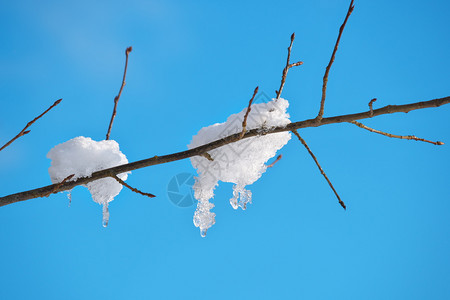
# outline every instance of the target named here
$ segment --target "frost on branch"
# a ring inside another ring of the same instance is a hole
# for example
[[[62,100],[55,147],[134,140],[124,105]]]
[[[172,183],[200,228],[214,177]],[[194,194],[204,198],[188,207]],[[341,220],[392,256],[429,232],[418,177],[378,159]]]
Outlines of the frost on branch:
[[[49,169],[51,180],[54,184],[60,182],[70,175],[76,174],[71,180],[75,180],[82,177],[90,177],[93,172],[128,163],[126,156],[119,150],[119,146],[117,142],[113,140],[104,140],[99,142],[95,141],[88,137],[84,137],[80,136],[58,145],[51,149],[47,155],[47,158],[51,159],[51,165]],[[108,203],[114,199],[121,191],[122,185],[112,178],[104,178],[88,183],[86,186],[89,190],[94,201],[103,205],[103,226],[107,226],[109,218]],[[127,179],[127,173],[116,175],[123,180]]]
[[[199,175],[193,187],[195,197],[198,201],[197,209],[194,215],[194,225],[200,228],[201,235],[205,236],[207,231],[215,222],[215,213],[209,211],[215,206],[209,201],[214,195],[214,190],[219,181],[234,183],[233,190],[233,197],[229,200],[234,209],[240,207],[245,210],[249,202],[251,204],[252,192],[244,188],[259,179],[266,170],[266,162],[271,158],[290,140],[291,136],[289,132],[264,135],[266,131],[273,127],[280,126],[285,126],[290,123],[289,116],[286,112],[289,105],[288,101],[284,99],[274,99],[267,103],[253,104],[247,120],[247,130],[258,129],[262,135],[244,139],[234,143],[226,145],[208,152],[213,160],[200,156],[191,157],[191,163],[197,170]],[[242,131],[242,124],[246,109],[239,113],[229,116],[226,122],[212,125],[201,129],[188,146],[191,149]]]

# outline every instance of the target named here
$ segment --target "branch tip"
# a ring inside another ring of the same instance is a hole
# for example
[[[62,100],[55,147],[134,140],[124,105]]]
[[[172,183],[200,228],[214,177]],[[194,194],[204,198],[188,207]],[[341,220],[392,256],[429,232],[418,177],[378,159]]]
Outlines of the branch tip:
[[[242,139],[246,132],[247,119],[249,114],[251,110],[251,106],[253,101],[255,97],[258,92],[259,87],[257,86],[254,91],[252,97],[249,102],[242,124],[242,131],[240,135],[240,139]]]
[[[132,191],[139,194],[146,196],[150,198],[152,198],[156,197],[156,196],[150,193],[143,192],[136,188],[132,187],[126,183],[116,175],[111,175],[111,177],[115,179],[117,181],[122,185],[126,187]]]
[[[125,52],[126,56],[125,63],[124,71],[121,85],[117,96],[115,96],[114,100],[114,104],[113,111],[106,136],[106,140],[109,140],[112,127],[117,111],[117,106],[122,92],[125,85],[126,85],[126,80],[125,82],[127,71],[129,53],[133,50],[131,46],[127,48]]]
[[[30,126],[47,113],[53,108],[59,104],[62,100],[62,98],[53,103],[50,107],[38,116],[31,121],[27,123],[27,124],[22,130],[22,131],[0,148],[0,152],[2,150],[8,146],[18,138],[30,132],[30,130],[27,130]]]
[[[323,78],[322,95],[321,99],[319,112],[316,118],[319,121],[323,118],[326,95],[327,85],[329,73],[332,65],[335,59],[335,57],[340,41],[343,32],[349,17],[353,11],[354,7],[353,4],[354,0],[351,0],[350,5],[349,7],[345,18],[344,21],[340,27],[338,37],[335,44],[330,60],[326,68]]]
[[[375,133],[386,136],[392,138],[404,139],[409,140],[420,141],[430,143],[436,145],[444,145],[444,143],[440,141],[435,142],[421,138],[419,138],[413,135],[404,136],[387,133],[379,130],[374,129],[356,121],[349,122],[361,128],[369,131]],[[373,111],[372,114],[373,116]]]
[[[278,155],[276,159],[271,164],[266,167],[269,168],[270,168],[274,166],[278,161],[282,159],[282,154],[281,154],[279,155]]]
[[[285,84],[286,79],[289,69],[296,66],[303,64],[304,63],[300,61],[295,63],[290,64],[290,60],[291,52],[293,44],[295,37],[295,31],[291,36],[290,44],[288,48],[287,47],[288,53],[285,67],[283,68],[281,81],[280,86],[280,87],[276,92],[276,99],[280,99],[281,93]]]
[[[346,210],[346,206],[344,202],[342,200],[329,179],[321,166],[318,161],[316,157],[307,144],[305,140],[301,137],[296,129],[292,130],[292,132],[296,135],[300,142],[301,142],[315,162],[319,170],[328,183],[331,188],[336,196],[340,205]]]

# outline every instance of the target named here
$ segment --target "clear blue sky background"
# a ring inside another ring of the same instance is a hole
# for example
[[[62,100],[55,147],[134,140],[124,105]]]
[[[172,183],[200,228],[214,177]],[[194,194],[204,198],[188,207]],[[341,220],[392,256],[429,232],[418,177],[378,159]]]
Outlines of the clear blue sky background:
[[[281,151],[283,159],[252,186],[253,204],[245,211],[230,208],[231,184],[221,184],[214,199],[217,222],[203,239],[191,221],[195,207],[180,208],[171,203],[166,194],[168,181],[177,173],[195,173],[188,160],[134,171],[126,182],[158,196],[152,200],[125,190],[110,204],[111,220],[108,228],[101,227],[101,207],[93,202],[85,188],[75,188],[71,208],[64,193],[0,208],[0,299],[365,299],[450,299],[450,243],[449,126],[450,106],[375,118],[365,124],[394,133],[415,135],[448,143],[440,147],[412,141],[395,140],[367,132],[347,123],[301,130],[348,207],[344,212],[302,145],[294,139]],[[305,65],[290,71],[283,96],[291,102],[289,111],[294,122],[316,116],[323,74],[349,1],[82,1],[2,1],[0,12],[0,145],[14,136],[24,125],[60,97],[64,102],[31,127],[31,132],[0,153],[0,196],[50,184],[46,154],[55,145],[81,135],[103,140],[122,76],[125,47],[132,45],[127,79],[112,134],[130,161],[183,150],[200,128],[223,120],[245,107],[256,85],[272,97],[279,84],[291,32],[297,32],[292,60],[303,60]],[[331,72],[325,114],[329,116],[366,110],[369,99],[378,97],[375,107],[419,101],[449,96],[450,1],[379,1],[357,1]]]

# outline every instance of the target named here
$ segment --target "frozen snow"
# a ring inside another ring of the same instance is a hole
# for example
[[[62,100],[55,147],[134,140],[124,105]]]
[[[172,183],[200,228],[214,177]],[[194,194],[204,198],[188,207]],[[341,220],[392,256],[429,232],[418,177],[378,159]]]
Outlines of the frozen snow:
[[[208,153],[213,157],[213,162],[202,156],[191,157],[191,163],[197,170],[199,175],[193,187],[195,198],[199,201],[194,216],[194,225],[200,228],[201,235],[205,236],[207,231],[215,222],[215,213],[210,211],[215,205],[209,202],[214,195],[214,190],[219,181],[234,183],[233,196],[229,201],[234,209],[240,207],[245,210],[248,203],[251,203],[252,192],[244,188],[259,179],[266,170],[266,161],[275,156],[277,151],[283,147],[291,138],[290,132],[286,132],[263,135],[266,131],[273,127],[280,126],[285,126],[290,123],[289,116],[286,112],[289,105],[288,101],[284,99],[274,99],[267,103],[253,104],[247,120],[247,130],[254,129],[260,129],[261,135],[249,138],[212,150]],[[247,107],[239,113],[229,116],[226,122],[212,125],[201,129],[188,146],[191,149],[242,131],[242,123]]]
[[[56,183],[60,182],[70,175],[75,174],[71,181],[81,177],[89,177],[93,172],[128,163],[126,156],[119,150],[119,146],[117,142],[113,140],[105,140],[97,142],[88,137],[80,136],[58,145],[53,148],[48,152],[47,157],[52,160],[49,172],[52,182]],[[103,226],[107,226],[109,218],[108,203],[114,199],[121,191],[122,185],[112,178],[104,178],[88,183],[86,186],[89,190],[94,201],[99,204],[103,205]],[[127,173],[124,173],[116,175],[123,180],[127,180]]]

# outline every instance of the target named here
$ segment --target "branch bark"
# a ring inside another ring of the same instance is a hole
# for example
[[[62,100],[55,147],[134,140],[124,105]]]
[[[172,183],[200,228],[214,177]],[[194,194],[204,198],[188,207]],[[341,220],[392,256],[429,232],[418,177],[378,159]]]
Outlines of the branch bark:
[[[112,127],[117,111],[117,106],[122,93],[123,89],[126,84],[126,78],[128,62],[129,53],[132,51],[132,47],[128,47],[125,52],[126,56],[124,71],[123,76],[122,83],[117,96],[114,99],[114,106],[113,111],[106,136],[106,140],[109,140]]]
[[[241,133],[237,133],[193,149],[162,156],[158,156],[95,172],[89,177],[80,178],[74,181],[68,181],[56,187],[56,185],[51,185],[6,196],[0,198],[0,206],[6,205],[22,201],[45,196],[49,193],[54,193],[69,190],[79,185],[84,185],[95,180],[146,167],[176,161],[203,154],[206,152],[231,143],[239,141]],[[296,129],[311,127],[317,127],[330,124],[334,124],[353,121],[388,114],[402,112],[407,113],[414,110],[441,106],[450,103],[450,96],[442,98],[426,101],[402,105],[390,105],[372,111],[368,111],[352,114],[343,115],[326,118],[319,120],[317,118],[291,123],[284,127],[274,127],[263,134],[270,134],[288,131],[292,131]],[[242,138],[247,138],[261,135],[260,128],[248,130]]]
[[[326,97],[326,92],[329,73],[330,70],[333,63],[335,59],[335,57],[340,41],[343,32],[345,28],[347,22],[352,12],[353,12],[354,6],[353,4],[354,0],[351,0],[345,19],[339,30],[338,38],[337,38],[329,63],[326,68],[323,78],[322,95],[321,99],[320,108],[317,118],[319,120],[323,118],[325,101]]]
[[[305,140],[300,136],[297,130],[293,130],[292,132],[296,135],[300,142],[301,142],[308,152],[313,159],[315,163],[322,175],[326,180],[336,196],[338,200],[340,205],[346,210],[346,206],[344,202],[341,199],[339,195],[331,182],[312,151],[309,147]]]
[[[356,121],[353,121],[349,123],[351,123],[361,128],[369,131],[375,133],[386,136],[392,138],[404,139],[409,140],[420,141],[430,143],[436,145],[444,145],[444,143],[440,141],[435,142],[421,138],[419,138],[413,135],[402,136],[388,133],[378,130],[369,127],[361,123]]]
[[[0,148],[0,151],[7,147],[8,146],[17,139],[22,136],[29,133],[30,131],[31,130],[27,130],[31,125],[43,116],[48,112],[62,101],[62,99],[58,99],[60,100],[55,101],[50,107],[41,114],[35,118],[31,121],[27,123],[27,124],[22,130],[19,134],[18,134],[12,139]]]

